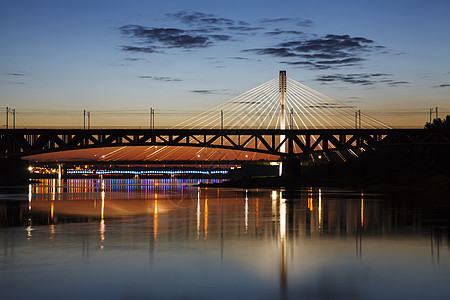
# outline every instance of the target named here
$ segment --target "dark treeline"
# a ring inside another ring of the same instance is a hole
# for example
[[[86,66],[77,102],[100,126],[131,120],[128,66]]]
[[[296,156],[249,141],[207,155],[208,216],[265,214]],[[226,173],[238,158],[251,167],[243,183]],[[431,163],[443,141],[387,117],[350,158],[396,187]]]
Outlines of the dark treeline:
[[[364,152],[360,157],[344,162],[334,162],[323,165],[310,167],[305,169],[302,176],[305,181],[318,182],[336,182],[362,184],[384,184],[415,187],[425,189],[431,189],[450,191],[450,145],[413,145],[409,146],[387,146],[383,148],[370,149]],[[425,129],[450,130],[450,115],[447,115],[445,119],[437,118],[431,122],[427,122],[424,127]]]
[[[450,115],[447,115],[445,119],[437,118],[436,118],[431,122],[427,122],[424,127],[426,129],[450,129]]]

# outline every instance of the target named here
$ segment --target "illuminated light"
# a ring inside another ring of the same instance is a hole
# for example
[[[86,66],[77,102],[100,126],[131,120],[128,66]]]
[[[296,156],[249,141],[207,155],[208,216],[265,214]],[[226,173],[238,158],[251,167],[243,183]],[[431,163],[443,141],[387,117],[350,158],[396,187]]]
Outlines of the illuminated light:
[[[102,243],[105,239],[105,221],[102,219],[100,222],[100,226],[99,230],[100,234],[100,239]],[[102,244],[100,247],[100,249],[103,249],[104,248]]]
[[[319,189],[319,202],[318,206],[319,204],[318,210],[319,208],[319,217],[318,215],[319,221],[319,229],[323,228],[322,227],[322,204],[321,193],[321,189]]]
[[[200,157],[200,154],[198,154],[197,157]]]
[[[32,186],[33,185],[29,184],[29,188],[28,199],[29,202],[28,209],[31,210],[32,192]]]
[[[248,228],[248,198],[247,194],[248,192],[246,189],[245,205],[245,213],[244,211],[245,218],[245,229],[247,232]]]
[[[284,199],[280,199],[280,208],[279,206],[280,212],[280,237],[282,241],[284,241],[286,232],[286,215],[287,217],[286,210],[286,200]]]
[[[361,206],[360,210],[361,210],[360,216],[361,220],[361,227],[365,226],[364,225],[364,205],[363,192],[361,192],[361,203],[360,207]]]
[[[320,155],[318,155],[318,159],[321,159],[323,157]]]
[[[204,218],[204,238],[206,241],[208,234],[208,199],[205,199]]]
[[[102,203],[101,206],[101,220],[104,220],[104,216],[105,202],[105,191],[102,191],[101,194]]]
[[[51,210],[50,214],[51,222],[53,225],[54,215],[54,203],[52,200],[51,205]]]
[[[286,285],[287,277],[286,273],[287,269],[286,262],[286,243],[287,245],[286,236],[286,224],[287,214],[286,199],[281,198],[280,200],[280,204],[279,208],[280,212],[279,220],[280,228],[280,279],[281,283],[285,286]],[[281,192],[280,195],[281,197]]]
[[[273,190],[271,195],[272,197],[272,201],[276,201],[277,197],[277,192],[274,190]]]
[[[308,200],[307,198],[308,204],[308,209],[310,209],[310,211],[313,211],[313,204],[312,191],[312,187],[308,188]]]
[[[33,171],[33,167],[31,166],[29,166],[28,169],[31,173]]]
[[[201,214],[200,205],[200,188],[198,188],[197,203],[197,216],[196,214],[197,220],[197,239],[199,239],[200,233],[200,218]]]
[[[154,209],[154,228],[153,226],[154,232],[154,238],[155,242],[157,240],[158,226],[158,206],[157,201],[155,198]]]
[[[32,235],[32,231],[33,229],[31,225],[31,219],[29,219],[30,223],[29,227],[28,225],[26,229],[27,233],[27,239],[31,239]]]
[[[256,219],[255,223],[256,222],[255,226],[257,227],[255,228],[258,228],[258,224],[259,210],[259,200],[260,199],[256,198]]]
[[[248,155],[245,155],[246,158],[248,158]]]
[[[50,227],[50,240],[53,240],[54,238],[55,229],[55,225],[53,224],[51,224]]]
[[[270,162],[270,165],[274,166],[278,166],[280,164],[277,162]]]

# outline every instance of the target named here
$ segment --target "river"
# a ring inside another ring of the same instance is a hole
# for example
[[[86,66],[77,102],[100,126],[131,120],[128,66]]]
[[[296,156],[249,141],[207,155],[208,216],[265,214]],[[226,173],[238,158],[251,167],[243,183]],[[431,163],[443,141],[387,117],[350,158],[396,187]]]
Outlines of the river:
[[[0,239],[1,243],[0,282],[0,298],[5,299],[229,299],[450,299],[450,285],[449,200],[445,196],[413,195],[392,191],[367,192],[363,190],[317,187],[293,189],[244,189],[197,187],[198,180],[157,179],[137,180],[79,180],[46,180],[24,187],[1,187],[0,192]]]

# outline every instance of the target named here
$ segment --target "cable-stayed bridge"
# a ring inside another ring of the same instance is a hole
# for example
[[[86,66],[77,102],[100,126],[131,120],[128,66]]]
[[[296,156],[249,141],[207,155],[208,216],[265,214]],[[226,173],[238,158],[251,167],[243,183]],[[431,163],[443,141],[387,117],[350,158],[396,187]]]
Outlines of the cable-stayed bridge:
[[[329,159],[332,154],[344,160],[346,155],[356,156],[365,149],[395,145],[450,144],[450,136],[449,132],[415,129],[394,129],[354,108],[337,101],[287,77],[285,71],[281,71],[279,76],[226,102],[205,111],[171,128],[160,129],[0,129],[0,152],[3,157],[20,157],[67,150],[115,148],[98,156],[99,160],[119,160],[133,152],[132,159],[154,161],[177,160],[229,161],[235,159],[246,160],[277,160],[288,157],[295,158],[313,159],[316,154]]]

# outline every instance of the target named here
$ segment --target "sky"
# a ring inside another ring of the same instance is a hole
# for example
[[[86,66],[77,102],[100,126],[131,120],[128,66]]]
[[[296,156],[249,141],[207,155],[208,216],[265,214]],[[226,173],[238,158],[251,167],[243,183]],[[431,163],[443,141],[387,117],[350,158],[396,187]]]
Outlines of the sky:
[[[117,1],[66,1],[0,0],[0,118],[3,129],[6,124],[6,106],[16,110],[16,127],[83,126],[83,110],[91,112],[91,126],[105,127],[124,126],[144,127],[148,125],[150,107],[155,110],[156,126],[169,126],[196,113],[228,100],[278,76],[279,70],[287,70],[287,76],[335,99],[397,127],[422,126],[429,119],[429,109],[439,107],[439,117],[450,113],[450,0],[417,1],[413,0],[344,1],[233,1],[178,1]]]

